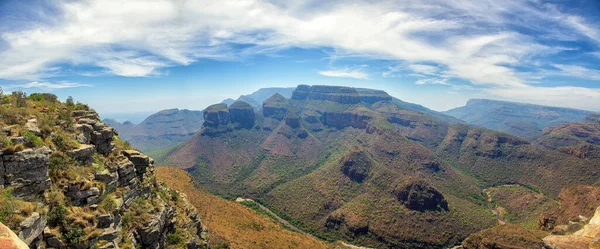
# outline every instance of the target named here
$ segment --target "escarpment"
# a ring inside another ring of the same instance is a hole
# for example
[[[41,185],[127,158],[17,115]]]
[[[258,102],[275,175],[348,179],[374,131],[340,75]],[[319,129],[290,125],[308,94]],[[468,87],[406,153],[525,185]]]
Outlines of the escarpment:
[[[198,213],[185,196],[157,181],[154,172],[154,161],[149,157],[133,149],[125,142],[121,141],[113,129],[100,121],[97,113],[83,105],[74,106],[52,101],[27,101],[27,107],[14,107],[10,98],[5,97],[4,104],[0,105],[0,123],[3,128],[0,134],[0,183],[3,193],[0,197],[0,221],[17,234],[19,239],[31,248],[193,248],[208,248],[207,231],[202,224]]]
[[[253,108],[248,103],[241,101],[237,101],[227,108],[227,104],[221,103],[212,105],[204,110],[204,129],[202,132],[203,135],[215,135],[235,129],[243,129],[241,128],[249,129],[255,126],[255,114]]]

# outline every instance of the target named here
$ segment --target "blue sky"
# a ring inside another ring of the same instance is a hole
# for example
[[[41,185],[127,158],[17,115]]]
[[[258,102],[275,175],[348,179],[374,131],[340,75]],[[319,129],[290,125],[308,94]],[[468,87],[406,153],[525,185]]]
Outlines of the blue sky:
[[[202,109],[212,103],[252,92],[262,87],[295,86],[299,84],[343,85],[381,89],[404,100],[424,105],[435,110],[444,110],[463,105],[471,98],[491,98],[600,111],[600,1],[544,1],[530,0],[499,1],[485,0],[471,1],[411,0],[399,1],[236,0],[70,1],[63,0],[37,1],[2,0],[0,4],[0,85],[5,92],[18,89],[33,92],[50,91],[62,98],[69,96],[89,104],[104,116],[128,113],[149,113],[168,108]]]

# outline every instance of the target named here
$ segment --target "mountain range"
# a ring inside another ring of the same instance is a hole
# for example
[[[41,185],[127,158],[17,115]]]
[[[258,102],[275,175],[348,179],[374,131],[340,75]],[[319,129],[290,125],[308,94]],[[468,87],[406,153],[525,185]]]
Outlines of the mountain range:
[[[174,166],[187,169],[198,183],[210,191],[223,196],[252,198],[271,208],[298,226],[322,238],[332,240],[342,239],[356,244],[379,247],[436,248],[458,244],[471,233],[493,226],[497,221],[490,213],[486,200],[481,194],[484,188],[506,184],[515,184],[535,189],[548,196],[556,196],[563,187],[575,184],[596,184],[600,162],[585,160],[573,153],[566,153],[512,135],[468,125],[442,114],[432,115],[399,105],[396,100],[383,91],[344,87],[299,85],[289,99],[276,93],[264,101],[258,113],[252,105],[238,100],[230,105],[216,103],[203,111],[205,121],[203,128],[186,142],[168,153],[168,161]]]
[[[583,119],[592,112],[581,110],[566,108],[545,106],[521,103],[484,99],[472,99],[467,102],[466,106],[460,107],[443,112],[443,113],[464,121],[468,124],[499,131],[531,140],[540,135],[545,128],[571,122],[579,121]]]

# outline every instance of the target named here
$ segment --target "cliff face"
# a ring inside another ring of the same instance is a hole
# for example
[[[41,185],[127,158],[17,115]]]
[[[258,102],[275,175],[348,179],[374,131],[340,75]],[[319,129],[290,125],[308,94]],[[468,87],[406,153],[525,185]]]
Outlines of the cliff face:
[[[205,135],[214,135],[229,131],[233,129],[240,129],[244,128],[249,129],[253,127],[255,122],[255,114],[253,108],[248,103],[241,101],[237,101],[228,107],[225,103],[215,104],[210,106],[204,110],[204,117],[205,121],[203,125],[205,128],[201,133]]]
[[[388,94],[383,91],[367,89],[358,89],[349,87],[331,86],[323,86],[315,85],[315,86],[299,85],[293,93],[292,99],[297,100],[303,100],[307,99],[312,100],[326,100],[344,104],[356,104],[361,102],[372,103],[387,100],[393,100]]]
[[[17,114],[14,119],[7,119],[7,109],[0,108],[1,115],[0,124],[11,129],[3,129],[0,135],[0,187],[4,187],[4,193],[0,198],[0,221],[10,227],[29,248],[163,248],[170,246],[193,248],[207,247],[206,230],[203,226],[195,209],[187,200],[185,196],[157,181],[154,172],[154,161],[149,157],[129,147],[116,136],[114,129],[101,122],[95,112],[84,107],[67,106],[59,102],[31,102],[28,107],[14,110],[30,113],[26,121],[20,121]],[[12,214],[4,217],[5,212]]]

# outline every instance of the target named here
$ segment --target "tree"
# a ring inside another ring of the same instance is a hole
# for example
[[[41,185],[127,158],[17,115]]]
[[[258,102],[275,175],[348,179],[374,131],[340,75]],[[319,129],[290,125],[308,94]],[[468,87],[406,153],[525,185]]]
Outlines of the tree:
[[[26,98],[27,96],[25,92],[18,90],[20,91],[14,91],[12,94],[16,102],[16,106],[19,107],[26,107],[27,105]]]
[[[2,100],[4,96],[3,91],[3,90],[0,86],[0,100]]]
[[[73,97],[71,96],[69,96],[66,101],[67,106],[71,107],[75,105],[74,102]]]

